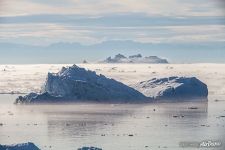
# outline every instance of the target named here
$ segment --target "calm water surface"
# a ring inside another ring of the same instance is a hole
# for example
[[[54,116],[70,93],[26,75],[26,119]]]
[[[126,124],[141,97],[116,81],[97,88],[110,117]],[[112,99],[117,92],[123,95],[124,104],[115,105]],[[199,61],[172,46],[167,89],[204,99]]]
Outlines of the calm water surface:
[[[16,95],[0,95],[0,123],[4,124],[0,128],[0,144],[8,144],[32,141],[39,147],[44,150],[52,149],[57,150],[75,150],[80,147],[85,146],[94,146],[102,148],[105,150],[147,150],[164,149],[175,150],[182,149],[179,145],[180,142],[200,142],[206,140],[220,141],[223,145],[219,148],[213,148],[216,150],[224,150],[225,138],[225,118],[219,116],[225,116],[225,101],[214,101],[216,98],[211,97],[208,103],[176,103],[167,104],[163,103],[159,104],[85,104],[46,105],[30,106],[13,105]],[[198,108],[196,109],[187,109],[190,107]],[[190,147],[184,149],[195,149]]]

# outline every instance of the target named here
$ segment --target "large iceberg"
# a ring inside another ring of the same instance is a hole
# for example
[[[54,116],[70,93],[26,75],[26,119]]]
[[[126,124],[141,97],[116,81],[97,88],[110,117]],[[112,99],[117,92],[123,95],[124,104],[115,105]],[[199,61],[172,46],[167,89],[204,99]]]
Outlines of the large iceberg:
[[[116,54],[114,58],[110,57],[109,57],[106,59],[102,61],[99,62],[102,63],[142,63],[157,64],[164,64],[169,62],[165,59],[160,58],[156,56],[141,57],[143,56],[140,54],[134,55],[127,57],[125,57],[125,56],[121,54]]]
[[[0,150],[41,150],[39,148],[32,143],[30,142],[26,143],[19,144],[9,145],[1,145],[0,143]]]
[[[126,103],[133,102],[143,102],[149,99],[142,94],[136,90],[128,86],[113,79],[109,79],[102,75],[98,75],[92,71],[86,70],[75,65],[66,68],[64,67],[57,73],[48,73],[48,75],[45,83],[43,86],[41,93],[31,93],[27,95],[18,97],[15,103],[24,103],[57,102],[74,102],[78,101],[83,102],[87,101],[98,102],[128,102]]]
[[[208,92],[208,90],[207,85],[202,82],[196,78],[194,77],[179,77],[173,76],[175,77],[162,78],[156,79],[158,78],[154,78],[150,80],[141,82],[131,86],[134,88],[145,95],[145,96],[150,97],[156,100],[162,101],[163,100],[183,101],[190,100],[198,100],[202,101],[203,100],[207,100]]]

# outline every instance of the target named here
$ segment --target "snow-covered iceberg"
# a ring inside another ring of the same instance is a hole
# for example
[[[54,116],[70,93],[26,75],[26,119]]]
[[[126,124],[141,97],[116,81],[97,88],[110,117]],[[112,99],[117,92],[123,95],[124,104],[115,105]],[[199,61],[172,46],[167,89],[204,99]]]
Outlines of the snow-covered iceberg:
[[[79,101],[83,102],[87,101],[98,102],[119,102],[117,103],[125,102],[129,103],[130,102],[143,102],[148,99],[143,94],[132,88],[124,84],[113,79],[110,79],[102,75],[98,75],[92,71],[86,70],[75,65],[66,68],[64,67],[56,74],[52,73],[48,73],[46,81],[41,92],[42,93],[31,93],[27,95],[18,97],[15,103],[25,103],[58,102],[72,102]]]
[[[202,82],[196,78],[194,77],[179,77],[173,76],[175,77],[162,78],[156,79],[158,78],[154,78],[150,80],[141,82],[131,86],[134,88],[145,95],[145,96],[150,97],[158,101],[163,100],[183,101],[190,100],[198,100],[202,101],[203,100],[207,100],[208,92],[208,90],[207,85]]]
[[[0,150],[41,150],[36,146],[34,145],[36,144],[29,142],[27,143],[16,144],[10,145],[1,145],[0,143]]]
[[[127,57],[125,57],[125,56],[121,54],[116,54],[114,58],[110,57],[109,57],[106,59],[102,61],[99,62],[102,63],[142,63],[157,64],[165,64],[169,62],[165,59],[160,58],[156,56],[141,57],[143,56],[140,54],[134,55]]]

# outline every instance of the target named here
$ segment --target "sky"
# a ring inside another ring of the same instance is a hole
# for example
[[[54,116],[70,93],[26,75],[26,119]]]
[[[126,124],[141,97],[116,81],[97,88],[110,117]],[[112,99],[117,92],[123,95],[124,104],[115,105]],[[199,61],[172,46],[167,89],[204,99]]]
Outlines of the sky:
[[[145,55],[158,55],[168,59],[172,62],[225,62],[225,4],[224,0],[125,0],[115,0],[111,1],[101,0],[0,0],[0,63],[75,63],[79,62],[83,59],[87,59],[93,61],[118,53],[129,55],[136,53],[141,53]],[[64,53],[64,58],[59,57]],[[15,54],[17,51],[22,55]],[[30,59],[25,57],[30,55]]]

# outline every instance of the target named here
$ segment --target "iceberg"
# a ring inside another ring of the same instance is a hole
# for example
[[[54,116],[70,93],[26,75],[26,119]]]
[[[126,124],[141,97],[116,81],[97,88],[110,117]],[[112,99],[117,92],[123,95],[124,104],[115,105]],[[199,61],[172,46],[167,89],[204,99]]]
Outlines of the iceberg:
[[[106,59],[102,61],[99,62],[102,63],[140,63],[155,64],[166,64],[169,62],[165,59],[159,58],[160,57],[154,56],[142,57],[142,55],[140,54],[134,55],[127,57],[125,57],[125,56],[121,54],[116,54],[114,58],[110,57],[109,57]]]
[[[27,143],[16,144],[10,145],[1,145],[0,143],[0,150],[41,150],[36,146],[34,145],[36,144],[29,142]]]
[[[149,99],[141,93],[134,89],[124,84],[113,79],[110,79],[102,75],[98,75],[93,71],[87,70],[74,65],[70,67],[64,67],[57,73],[49,73],[46,80],[40,93],[31,93],[27,95],[23,96],[19,96],[16,100],[15,104],[26,103],[38,103],[59,102],[104,102],[109,102],[124,103],[149,101]]]
[[[78,150],[103,150],[101,148],[93,147],[81,147],[83,148],[78,148]]]
[[[198,100],[202,101],[203,100],[207,100],[208,93],[208,89],[206,84],[205,84],[195,77],[181,77],[173,76],[175,77],[162,78],[158,78],[160,79],[154,78],[152,79],[147,81],[143,81],[139,83],[132,85],[132,87],[145,95],[145,96],[150,97],[158,101],[165,100],[181,101]]]
[[[163,78],[154,78],[150,80],[140,82],[136,84],[128,86],[124,84],[113,79],[108,78],[103,75],[99,75],[92,71],[73,65],[74,66],[68,67],[64,67],[57,73],[48,73],[46,80],[44,84],[40,93],[30,93],[24,96],[20,96],[16,99],[15,104],[21,104],[44,103],[54,103],[77,102],[84,102],[117,103],[135,103],[152,102],[156,101],[159,102],[163,101],[168,100],[172,102],[180,101],[201,100],[207,100],[208,92],[207,85],[195,77],[180,77],[174,76]],[[141,57],[139,55],[131,57]],[[124,57],[119,55],[119,58]]]

